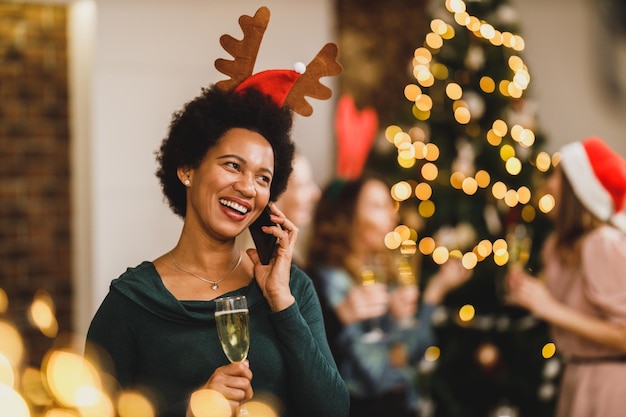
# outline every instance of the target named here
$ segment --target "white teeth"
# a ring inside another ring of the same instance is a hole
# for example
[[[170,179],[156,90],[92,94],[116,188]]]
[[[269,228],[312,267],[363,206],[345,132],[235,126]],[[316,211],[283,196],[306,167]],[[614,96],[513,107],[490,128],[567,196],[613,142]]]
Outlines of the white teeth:
[[[231,200],[220,199],[219,201],[221,204],[240,212],[240,213],[245,214],[249,211],[248,210],[247,208],[237,203],[230,201]]]

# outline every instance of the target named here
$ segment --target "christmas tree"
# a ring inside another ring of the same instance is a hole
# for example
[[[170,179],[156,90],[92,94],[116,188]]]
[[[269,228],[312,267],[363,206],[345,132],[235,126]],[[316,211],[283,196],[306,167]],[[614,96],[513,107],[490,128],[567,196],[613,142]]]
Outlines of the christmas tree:
[[[388,246],[401,252],[413,262],[423,286],[438,267],[452,258],[461,259],[465,267],[474,271],[470,281],[449,295],[435,316],[438,345],[429,350],[422,364],[422,416],[550,416],[553,410],[560,365],[544,323],[507,302],[504,278],[507,268],[516,263],[540,273],[538,253],[550,227],[542,211],[550,211],[550,200],[540,200],[537,185],[552,165],[551,156],[541,149],[545,139],[540,133],[535,109],[529,96],[530,72],[523,59],[524,41],[518,33],[517,16],[513,7],[505,0],[477,1],[446,0],[436,3],[431,9],[430,31],[416,48],[412,62],[412,81],[406,85],[407,113],[412,114],[412,123],[399,122],[386,128],[385,138],[394,145],[388,154],[378,146],[368,162],[371,167],[383,166],[393,180],[392,194],[399,204],[404,223],[388,236]],[[395,169],[389,169],[389,158],[393,158]]]

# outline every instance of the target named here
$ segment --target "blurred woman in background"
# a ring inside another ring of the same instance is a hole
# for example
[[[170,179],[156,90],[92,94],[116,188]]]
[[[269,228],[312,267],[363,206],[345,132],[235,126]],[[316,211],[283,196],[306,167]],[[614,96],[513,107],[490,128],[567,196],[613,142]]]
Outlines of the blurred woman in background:
[[[430,323],[433,310],[446,294],[469,277],[469,273],[456,261],[448,262],[430,281],[423,295],[423,302],[418,310],[418,285],[414,282],[400,282],[397,260],[384,243],[385,235],[394,229],[399,219],[387,184],[377,176],[365,175],[356,179],[332,181],[324,190],[313,219],[307,259],[307,271],[314,281],[324,310],[328,339],[342,376],[346,382],[351,396],[350,416],[388,416],[395,417],[416,415],[417,399],[417,364],[423,356],[425,349],[433,343],[433,335]]]
[[[542,254],[547,285],[520,269],[513,270],[508,276],[509,294],[512,300],[552,325],[553,338],[566,364],[562,380],[556,417],[623,417],[626,406],[624,391],[626,384],[626,276],[623,269],[626,264],[626,237],[623,231],[623,222],[626,193],[626,161],[607,146],[601,139],[593,137],[564,146],[561,151],[561,161],[546,184],[546,191],[555,198],[555,206],[551,213],[555,228],[553,235],[545,243]]]

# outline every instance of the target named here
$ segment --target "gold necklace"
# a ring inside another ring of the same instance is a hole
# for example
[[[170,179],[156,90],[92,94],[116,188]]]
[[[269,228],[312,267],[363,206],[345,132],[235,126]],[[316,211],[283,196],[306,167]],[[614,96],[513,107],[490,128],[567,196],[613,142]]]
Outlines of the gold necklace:
[[[174,258],[170,250],[168,254],[176,268],[181,271],[188,274],[193,276],[198,279],[204,282],[211,284],[211,289],[216,290],[219,288],[218,284],[223,281],[230,277],[240,264],[242,260],[242,252],[243,251],[239,250],[239,257],[235,265],[229,273],[225,276],[219,280],[215,281],[210,280],[202,277],[192,272],[186,270],[179,266],[179,265]]]

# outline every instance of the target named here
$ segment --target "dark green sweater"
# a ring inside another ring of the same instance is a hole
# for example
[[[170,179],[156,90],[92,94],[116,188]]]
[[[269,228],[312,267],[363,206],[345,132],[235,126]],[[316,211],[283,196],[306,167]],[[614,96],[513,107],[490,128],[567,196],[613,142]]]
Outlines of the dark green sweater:
[[[229,363],[219,343],[214,317],[215,305],[214,301],[178,301],[165,287],[152,262],[144,262],[135,268],[131,268],[111,283],[110,290],[92,321],[87,337],[88,341],[104,349],[112,359],[109,370],[124,389],[139,389],[148,394],[158,410],[158,416],[184,417],[190,394],[204,384],[216,368]],[[349,399],[346,387],[338,372],[327,343],[319,300],[308,276],[296,267],[291,268],[290,286],[297,303],[282,311],[272,313],[256,282],[228,294],[244,294],[249,301],[251,344],[248,357],[253,374],[252,385],[256,396],[268,392],[282,401],[282,417],[343,417],[348,415]]]

